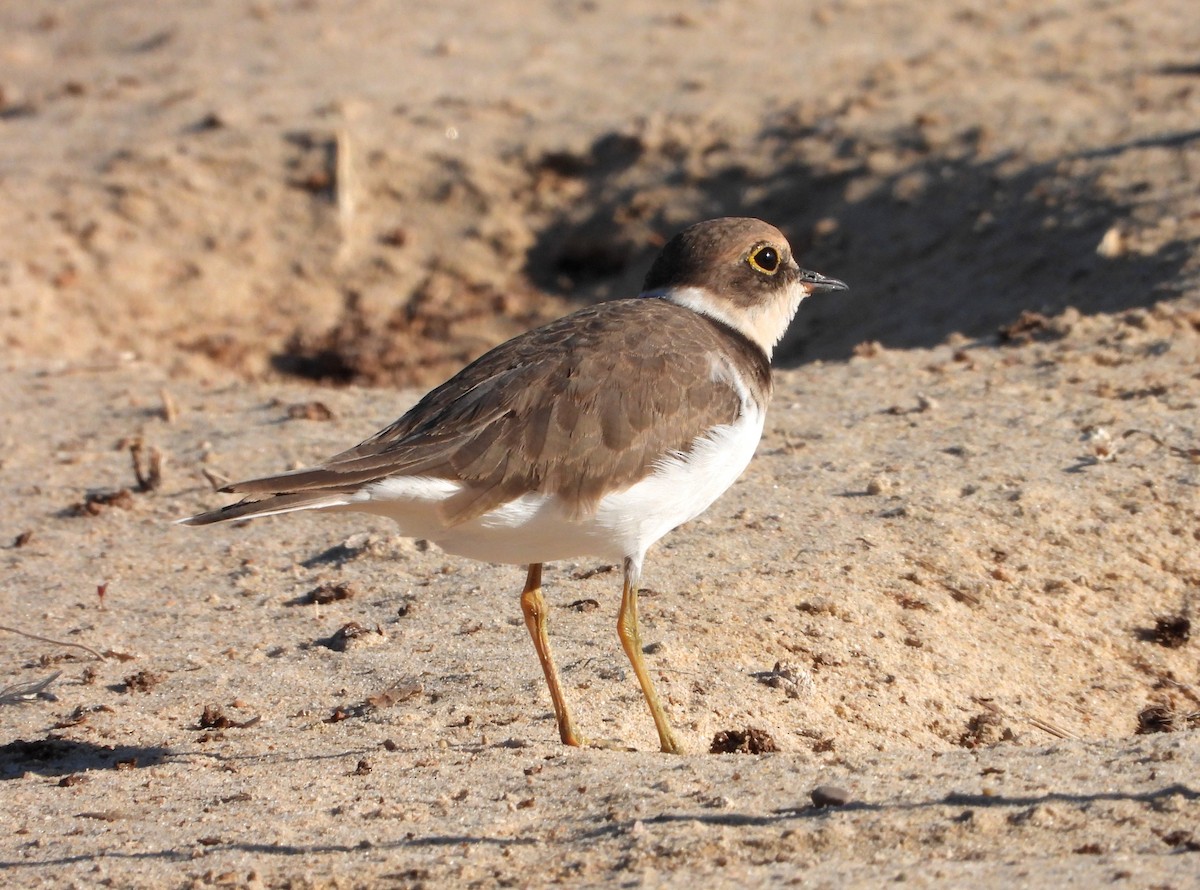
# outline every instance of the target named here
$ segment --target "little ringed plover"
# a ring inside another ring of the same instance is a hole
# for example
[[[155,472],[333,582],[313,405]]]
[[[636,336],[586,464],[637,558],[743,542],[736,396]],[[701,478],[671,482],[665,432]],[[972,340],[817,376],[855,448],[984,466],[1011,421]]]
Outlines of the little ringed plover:
[[[584,744],[565,699],[547,634],[547,610],[540,588],[543,562],[591,556],[621,564],[624,578],[616,630],[652,713],[663,752],[681,751],[645,664],[637,621],[638,585],[646,550],[668,532],[702,513],[742,474],[759,443],[772,386],[770,358],[803,299],[817,291],[846,289],[845,283],[800,268],[780,230],[757,219],[723,218],[694,224],[670,240],[653,263],[640,296],[596,304],[507,341],[475,360],[374,436],[315,467],[229,485],[221,490],[246,496],[234,504],[182,520],[193,525],[313,509],[367,512],[391,517],[405,536],[433,541],[448,552],[483,561],[529,566],[520,604],[551,695],[560,736],[565,745]]]

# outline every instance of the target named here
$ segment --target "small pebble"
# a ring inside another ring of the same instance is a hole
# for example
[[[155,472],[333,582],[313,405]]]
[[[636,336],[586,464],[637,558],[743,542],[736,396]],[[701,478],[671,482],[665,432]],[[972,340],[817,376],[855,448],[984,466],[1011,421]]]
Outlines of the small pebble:
[[[841,787],[833,785],[819,785],[811,791],[812,803],[817,807],[843,806],[850,802],[851,796],[849,791]]]
[[[1128,240],[1124,231],[1118,226],[1113,226],[1108,229],[1102,238],[1096,249],[1096,253],[1105,259],[1112,259],[1120,257],[1127,253],[1129,249]]]
[[[866,490],[869,495],[875,496],[887,493],[891,491],[893,486],[891,481],[887,476],[879,475],[874,477],[868,482]]]

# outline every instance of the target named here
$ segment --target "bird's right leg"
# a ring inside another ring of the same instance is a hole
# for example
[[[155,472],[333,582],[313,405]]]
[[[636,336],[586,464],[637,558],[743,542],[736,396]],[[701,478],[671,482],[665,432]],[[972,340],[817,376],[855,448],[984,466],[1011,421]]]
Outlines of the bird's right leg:
[[[526,625],[531,637],[549,689],[561,739],[564,744],[572,746],[581,746],[587,743],[577,730],[563,694],[560,678],[551,650],[547,630],[547,608],[541,592],[542,564],[529,564],[526,584],[521,597],[521,605]]]

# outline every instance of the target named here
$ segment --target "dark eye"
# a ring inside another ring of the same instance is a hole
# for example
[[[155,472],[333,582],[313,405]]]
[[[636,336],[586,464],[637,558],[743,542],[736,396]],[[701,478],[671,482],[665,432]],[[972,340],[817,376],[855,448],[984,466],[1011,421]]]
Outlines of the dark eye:
[[[748,264],[757,271],[772,275],[778,270],[780,263],[780,257],[778,252],[773,246],[763,245],[752,250],[747,259]]]

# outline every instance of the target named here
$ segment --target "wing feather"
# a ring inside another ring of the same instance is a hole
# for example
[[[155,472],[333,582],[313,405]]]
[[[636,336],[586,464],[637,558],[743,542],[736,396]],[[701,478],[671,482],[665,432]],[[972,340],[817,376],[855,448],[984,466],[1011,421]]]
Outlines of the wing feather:
[[[530,490],[560,496],[574,516],[590,514],[606,490],[630,486],[649,473],[654,463],[673,453],[685,452],[713,425],[733,423],[742,407],[742,395],[725,375],[714,372],[714,356],[731,349],[741,354],[754,372],[746,386],[764,402],[770,391],[769,365],[761,349],[730,328],[664,299],[635,299],[598,304],[519,337],[487,353],[427,395],[395,423],[318,467],[237,483],[224,490],[266,497],[225,508],[239,515],[253,515],[252,504],[269,513],[279,497],[300,503],[355,491],[391,475],[416,475],[455,480],[464,488],[442,506],[447,524],[466,521]]]

